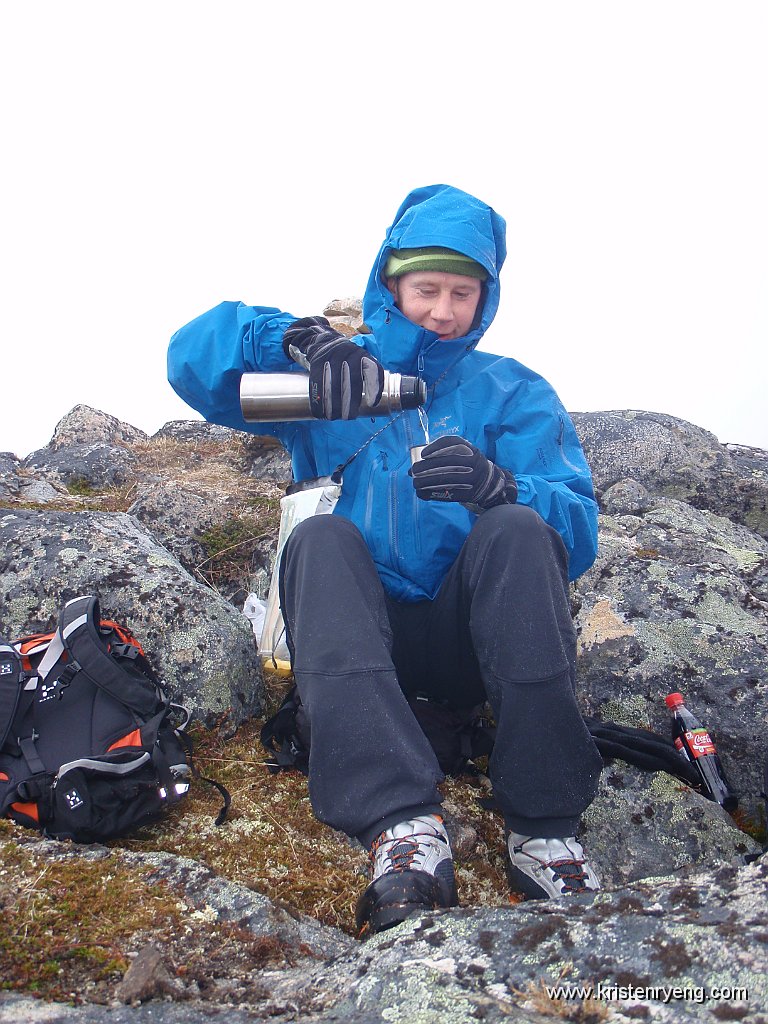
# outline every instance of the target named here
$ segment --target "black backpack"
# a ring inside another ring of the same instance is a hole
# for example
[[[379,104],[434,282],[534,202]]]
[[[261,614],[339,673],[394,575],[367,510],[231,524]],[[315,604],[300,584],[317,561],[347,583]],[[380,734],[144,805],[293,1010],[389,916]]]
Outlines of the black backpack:
[[[185,709],[171,703],[137,640],[126,627],[101,618],[99,602],[95,596],[82,596],[64,604],[55,633],[26,636],[12,643],[0,641],[0,814],[53,838],[93,843],[116,837],[158,818],[188,792],[191,780],[191,745],[183,730],[189,719]],[[223,821],[229,800],[227,793],[217,824]]]

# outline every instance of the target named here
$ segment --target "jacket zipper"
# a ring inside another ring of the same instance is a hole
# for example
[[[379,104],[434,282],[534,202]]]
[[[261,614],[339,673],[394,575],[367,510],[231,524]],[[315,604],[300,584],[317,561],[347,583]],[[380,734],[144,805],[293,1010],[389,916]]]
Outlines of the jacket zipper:
[[[411,482],[411,524],[413,549],[417,552],[421,552],[420,533],[420,501]],[[409,417],[405,419],[406,446],[408,453],[408,463],[410,463],[410,451],[416,440],[411,424],[411,419],[414,415],[418,417],[420,426],[427,439],[426,416],[423,408],[419,408],[415,413],[411,413]],[[417,442],[422,443],[420,436]]]
[[[366,495],[365,522],[365,533],[368,537],[372,536],[372,529],[375,511],[375,502],[374,498],[376,481],[376,474],[381,470],[388,472],[387,454],[386,450],[380,449],[377,456],[370,464]]]

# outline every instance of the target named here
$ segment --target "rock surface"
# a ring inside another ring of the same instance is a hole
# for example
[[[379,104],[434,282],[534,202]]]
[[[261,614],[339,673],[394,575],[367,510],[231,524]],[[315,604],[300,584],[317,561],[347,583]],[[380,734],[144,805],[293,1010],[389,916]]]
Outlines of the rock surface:
[[[65,485],[94,489],[123,485],[136,471],[136,456],[124,447],[103,442],[85,443],[34,452],[24,460],[24,469],[54,478]]]
[[[580,649],[579,669],[582,693],[596,716],[665,732],[668,728],[668,716],[663,697],[680,690],[712,733],[735,788],[742,794],[751,814],[755,814],[766,751],[766,653],[768,649],[768,543],[761,536],[712,512],[699,510],[678,500],[649,496],[642,502],[646,509],[601,516],[600,551],[595,565],[577,581],[575,590],[580,606],[576,617]],[[619,485],[615,483],[608,492],[610,501]]]
[[[323,934],[312,923],[303,934],[303,963],[264,972],[262,996],[249,1004],[250,1020],[340,1022],[413,1022],[468,1024],[471,1020],[536,1022],[560,1016],[574,1021],[648,1019],[659,1021],[748,1020],[763,1024],[768,1006],[768,987],[764,967],[768,928],[768,864],[764,858],[746,867],[722,866],[703,871],[682,870],[673,877],[653,878],[612,891],[560,901],[533,901],[511,908],[458,909],[416,917],[361,944]],[[120,1022],[124,1020],[199,1021],[217,1018],[216,1008],[197,1002],[180,981],[171,978],[157,953],[145,955],[150,967],[131,982],[130,969],[121,984],[120,995],[133,994],[137,1002],[154,987],[183,1004],[153,1004],[153,1016],[124,1018],[118,1008],[86,1007],[76,1010],[0,994],[0,1021],[45,1021]],[[302,922],[280,921],[280,912],[265,905],[252,917],[242,914],[248,895],[214,892],[200,884],[200,870],[180,861],[177,868],[165,864],[155,877],[158,884],[176,869],[183,900],[211,915],[234,913],[249,930],[272,934],[275,927],[301,932]],[[52,843],[51,857],[87,857],[106,860],[127,855],[98,848],[66,850]],[[227,1006],[227,1020],[239,1020],[236,1007]]]
[[[580,697],[585,714],[668,733],[664,694],[678,689],[712,733],[742,805],[739,821],[664,773],[647,774],[616,760],[604,769],[598,796],[583,818],[582,837],[606,887],[599,895],[571,901],[477,906],[414,920],[363,945],[191,860],[168,853],[64,847],[25,835],[8,839],[5,850],[35,846],[42,858],[89,858],[106,879],[116,861],[149,871],[152,884],[172,889],[190,909],[189,928],[209,920],[239,928],[259,941],[275,936],[292,957],[251,970],[247,983],[230,970],[203,998],[162,945],[145,975],[157,998],[136,1007],[48,1004],[17,994],[0,995],[0,1021],[90,1022],[201,1021],[224,1015],[228,1021],[524,1021],[737,1020],[768,1024],[768,996],[763,975],[768,928],[765,860],[754,837],[763,813],[768,647],[768,452],[719,443],[711,434],[674,417],[644,411],[573,414],[594,473],[601,513],[599,559],[573,588],[573,609],[578,632]],[[113,616],[128,621],[151,652],[161,673],[203,723],[223,718],[232,726],[261,709],[262,683],[251,626],[239,610],[241,597],[268,576],[274,556],[281,489],[290,476],[288,459],[274,441],[191,421],[168,424],[152,438],[98,411],[79,405],[59,425],[50,445],[22,463],[6,452],[0,458],[0,634],[50,627],[60,600],[93,590]],[[482,854],[482,814],[451,804],[446,822],[454,844],[469,865]],[[546,984],[604,985],[597,998],[548,996]],[[342,300],[325,311],[352,331],[360,310]],[[713,998],[717,987],[748,989],[748,997]],[[122,483],[110,474],[110,459],[127,470]],[[71,493],[66,487],[80,481],[96,493]],[[250,823],[237,821],[243,847]]]
[[[588,459],[599,496],[615,483],[628,478],[645,486],[654,493],[687,502],[697,508],[710,510],[747,526],[764,537],[768,536],[768,454],[759,450],[733,445],[720,445],[714,435],[686,421],[664,414],[631,410],[573,414],[573,420]]]
[[[128,447],[147,439],[147,435],[143,431],[108,414],[79,403],[57,425],[51,440],[44,451],[56,451],[84,444],[103,443]]]

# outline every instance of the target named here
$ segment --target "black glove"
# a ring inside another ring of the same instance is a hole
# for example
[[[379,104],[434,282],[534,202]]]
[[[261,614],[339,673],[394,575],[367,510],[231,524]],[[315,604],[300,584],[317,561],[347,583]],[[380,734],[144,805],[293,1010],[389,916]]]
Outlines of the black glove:
[[[648,730],[618,725],[617,723],[584,716],[584,720],[597,748],[604,760],[617,758],[648,771],[664,771],[695,787],[700,787],[701,779],[695,766],[679,753],[670,740]]]
[[[512,473],[495,465],[476,447],[460,436],[444,436],[427,445],[422,451],[420,459],[412,465],[411,471],[417,496],[425,500],[454,501],[478,507],[482,510],[502,504],[514,504],[517,497],[517,487]]]
[[[283,350],[288,357],[309,371],[310,378],[309,391],[311,412],[314,417],[328,420],[341,419],[345,420],[354,419],[358,414],[364,393],[367,407],[377,404],[382,395],[384,383],[384,369],[374,357],[333,329],[325,317],[308,317],[295,321],[283,334]]]

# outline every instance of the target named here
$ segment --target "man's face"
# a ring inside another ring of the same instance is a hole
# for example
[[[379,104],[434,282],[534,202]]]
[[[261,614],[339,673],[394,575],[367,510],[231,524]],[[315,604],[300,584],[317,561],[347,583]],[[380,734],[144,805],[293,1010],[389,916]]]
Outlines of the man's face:
[[[465,336],[471,329],[482,293],[482,283],[476,278],[451,273],[431,271],[415,271],[388,280],[387,285],[394,297],[398,308],[411,321],[438,334],[441,341]]]

